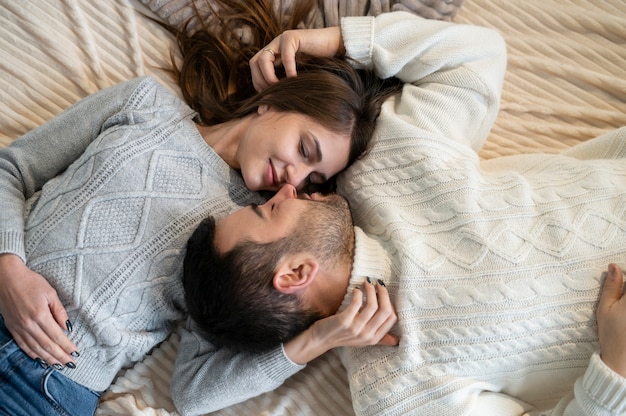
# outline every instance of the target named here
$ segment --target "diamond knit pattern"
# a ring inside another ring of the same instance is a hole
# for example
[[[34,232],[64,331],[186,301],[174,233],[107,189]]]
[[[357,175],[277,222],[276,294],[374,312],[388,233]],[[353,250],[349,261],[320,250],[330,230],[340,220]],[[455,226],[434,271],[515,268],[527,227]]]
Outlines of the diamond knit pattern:
[[[154,177],[154,185],[153,190],[161,192],[191,194],[195,194],[199,192],[203,183],[198,180],[202,171],[201,165],[197,159],[187,156],[163,155],[159,157]]]
[[[144,199],[142,198],[130,197],[132,198],[118,198],[99,202],[93,205],[87,215],[85,223],[85,247],[102,248],[110,246],[132,243],[138,233],[143,213]]]
[[[95,390],[105,390],[121,368],[141,358],[163,339],[186,314],[181,278],[182,262],[187,240],[200,222],[210,213],[219,217],[248,202],[260,202],[258,197],[249,192],[220,158],[204,142],[192,120],[194,112],[152,78],[143,77],[105,90],[77,114],[55,119],[62,127],[64,140],[74,140],[85,149],[74,162],[65,167],[62,174],[46,182],[41,193],[28,203],[32,208],[26,221],[25,247],[29,267],[42,275],[56,288],[73,324],[71,338],[80,350],[80,363],[66,376]],[[96,122],[89,118],[112,112],[94,138],[82,138]],[[68,156],[51,148],[50,159],[66,160]],[[53,134],[46,131],[55,125],[46,124],[41,135]]]

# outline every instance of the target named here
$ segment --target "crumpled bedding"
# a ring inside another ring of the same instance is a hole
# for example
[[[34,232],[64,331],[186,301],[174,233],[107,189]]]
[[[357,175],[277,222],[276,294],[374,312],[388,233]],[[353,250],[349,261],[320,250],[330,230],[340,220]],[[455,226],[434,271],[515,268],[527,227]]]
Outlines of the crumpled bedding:
[[[417,14],[425,18],[451,21],[456,15],[465,0],[320,0],[317,7],[313,9],[303,25],[309,28],[315,28],[339,25],[341,17],[365,15],[375,16],[384,12],[401,10]],[[146,4],[162,19],[173,26],[180,26],[195,14],[196,9],[202,16],[209,7],[215,8],[213,0],[196,0],[194,4],[188,0],[140,0]],[[289,14],[289,10],[296,0],[272,0],[276,11],[280,11],[284,15]]]
[[[484,159],[525,152],[555,152],[626,124],[626,5],[623,0],[530,0],[522,2],[503,0],[466,0],[454,16],[454,22],[483,25],[499,30],[507,40],[509,58],[499,116],[485,145],[478,154]],[[116,0],[97,2],[86,0],[50,0],[28,1],[0,0],[0,146],[6,146],[14,139],[49,119],[86,95],[136,76],[150,74],[177,93],[175,84],[166,71],[172,40],[161,27],[136,12],[160,18],[155,4],[166,0]],[[277,390],[220,411],[214,415],[353,415],[347,378],[336,352],[329,352],[313,362]],[[97,415],[176,415],[169,393],[169,381],[178,341],[175,333],[141,362],[122,372],[101,400]]]

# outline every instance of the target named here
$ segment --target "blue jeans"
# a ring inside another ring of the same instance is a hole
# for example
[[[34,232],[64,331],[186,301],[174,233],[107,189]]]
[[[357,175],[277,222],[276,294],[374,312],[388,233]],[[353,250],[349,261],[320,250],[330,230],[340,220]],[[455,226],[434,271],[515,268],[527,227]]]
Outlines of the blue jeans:
[[[19,348],[6,328],[0,315],[0,415],[12,416],[55,415],[94,415],[98,402],[100,393],[91,390],[71,380],[52,367],[44,369],[34,360],[29,357]],[[71,371],[70,368],[62,371]]]

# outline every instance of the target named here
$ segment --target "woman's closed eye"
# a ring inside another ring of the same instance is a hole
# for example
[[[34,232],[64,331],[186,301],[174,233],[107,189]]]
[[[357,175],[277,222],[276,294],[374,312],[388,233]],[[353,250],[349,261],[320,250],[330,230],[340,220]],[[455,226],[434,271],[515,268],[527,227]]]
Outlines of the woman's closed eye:
[[[300,153],[307,161],[309,158],[310,153],[305,144],[303,139],[300,139]]]
[[[321,162],[322,156],[319,141],[312,135],[305,134],[304,136],[301,136],[299,143],[299,152],[309,165]],[[304,185],[319,184],[325,183],[327,179],[325,175],[319,172],[314,171],[305,178]],[[312,149],[309,147],[312,146]]]
[[[327,181],[326,180],[325,176],[317,172],[312,172],[311,174],[307,176],[306,181],[307,184],[319,185],[324,183]]]

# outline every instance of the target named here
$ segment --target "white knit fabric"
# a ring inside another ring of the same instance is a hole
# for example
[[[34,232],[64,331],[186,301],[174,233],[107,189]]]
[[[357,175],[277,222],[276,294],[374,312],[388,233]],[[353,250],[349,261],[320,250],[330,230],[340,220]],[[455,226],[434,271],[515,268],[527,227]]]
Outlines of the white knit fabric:
[[[355,219],[373,239],[360,233],[352,285],[362,282],[364,276],[383,279],[392,292],[399,319],[396,331],[401,340],[399,348],[346,349],[341,357],[348,370],[355,413],[366,415],[399,414],[465,414],[475,408],[488,409],[479,399],[484,392],[504,393],[540,409],[551,408],[569,392],[588,366],[591,355],[598,348],[594,308],[600,292],[601,276],[609,261],[626,262],[626,160],[580,160],[564,156],[518,157],[508,166],[518,166],[520,172],[481,169],[476,161],[435,143],[410,144],[409,138],[394,143],[404,145],[402,155],[381,152],[353,171],[343,189],[351,188]],[[626,380],[617,376],[596,360],[566,414],[621,414],[626,411]],[[601,157],[625,157],[626,128],[585,145],[592,158],[594,148],[609,151]],[[392,171],[392,164],[411,167],[402,169],[403,175],[388,175],[380,182],[381,169]],[[413,162],[430,158],[430,167],[423,168]],[[371,195],[366,201],[360,195]]]
[[[371,153],[341,176],[338,191],[349,198],[358,230],[357,249],[351,286],[361,284],[365,276],[383,279],[391,291],[399,320],[394,332],[400,336],[400,346],[342,350],[342,360],[347,368],[356,415],[464,415],[477,410],[502,414],[520,401],[533,410],[553,409],[553,414],[580,415],[610,415],[626,413],[626,380],[609,370],[594,353],[598,348],[594,309],[600,293],[601,277],[609,262],[626,263],[626,127],[574,147],[560,155],[519,155],[482,162],[470,147],[476,127],[465,114],[483,114],[480,100],[458,99],[456,109],[443,99],[439,106],[426,107],[431,125],[405,117],[414,107],[414,95],[430,98],[416,86],[406,88],[399,102],[385,104]],[[472,77],[472,71],[463,70],[448,69],[445,79],[463,83],[452,75]],[[488,399],[488,393],[497,393],[504,401]],[[428,85],[434,90],[456,90]]]
[[[388,63],[382,76],[397,73],[407,83],[401,95],[383,106],[370,153],[340,176],[338,191],[349,198],[357,231],[357,250],[350,287],[361,285],[365,276],[387,282],[399,319],[395,332],[401,337],[399,347],[346,348],[340,353],[347,370],[356,415],[465,415],[477,411],[503,415],[521,406],[534,411],[552,409],[553,414],[609,415],[626,413],[626,380],[609,370],[594,353],[598,348],[594,309],[599,296],[602,272],[610,262],[626,263],[626,128],[611,132],[555,155],[518,155],[481,162],[476,152],[492,125],[498,106],[504,52],[499,35],[485,29],[423,21],[404,27],[399,14],[375,18],[370,50],[363,47],[370,42],[367,29],[344,24],[343,33],[347,49],[363,51],[358,57],[365,66],[383,60]]]

